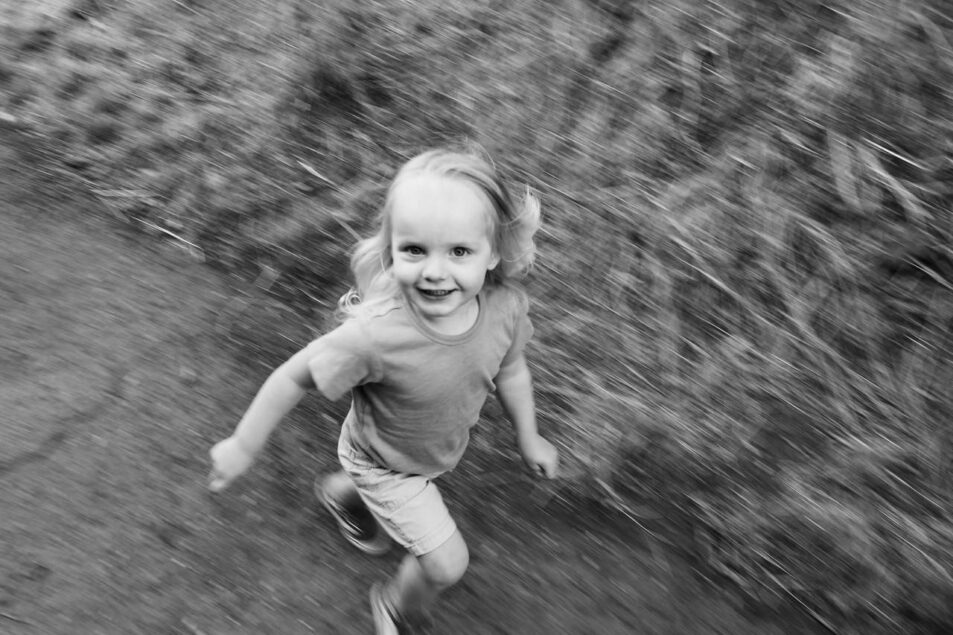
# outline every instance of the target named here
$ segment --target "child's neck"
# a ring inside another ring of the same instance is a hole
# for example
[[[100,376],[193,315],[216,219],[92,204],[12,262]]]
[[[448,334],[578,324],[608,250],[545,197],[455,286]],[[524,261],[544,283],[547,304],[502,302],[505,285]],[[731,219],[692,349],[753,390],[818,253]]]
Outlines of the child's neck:
[[[432,319],[423,319],[423,322],[429,327],[441,335],[453,336],[465,333],[475,325],[479,317],[480,308],[479,303],[477,298],[473,298],[470,302],[456,310],[453,314],[442,318]]]

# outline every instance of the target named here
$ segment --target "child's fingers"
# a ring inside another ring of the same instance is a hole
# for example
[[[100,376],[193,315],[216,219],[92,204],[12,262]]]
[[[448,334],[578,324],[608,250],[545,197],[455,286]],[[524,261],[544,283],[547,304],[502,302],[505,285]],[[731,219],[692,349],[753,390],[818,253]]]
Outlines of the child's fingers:
[[[544,476],[549,479],[555,478],[558,472],[558,455],[554,451],[551,456],[541,465],[541,470]]]
[[[218,492],[226,488],[229,483],[229,479],[228,479],[220,473],[213,469],[209,476],[209,489],[213,492]]]
[[[557,464],[553,461],[540,461],[534,466],[534,470],[537,475],[549,479],[551,479],[555,477],[557,469]]]

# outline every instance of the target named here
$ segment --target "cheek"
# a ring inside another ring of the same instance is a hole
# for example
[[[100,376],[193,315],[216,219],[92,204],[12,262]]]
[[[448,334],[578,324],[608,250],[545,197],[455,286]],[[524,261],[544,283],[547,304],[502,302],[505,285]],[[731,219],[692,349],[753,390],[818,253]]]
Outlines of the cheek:
[[[489,268],[480,267],[474,268],[469,272],[467,276],[471,286],[481,286],[486,282],[486,277],[490,270]]]
[[[393,261],[392,268],[393,277],[400,282],[413,281],[416,277],[416,268],[413,264],[402,261],[399,259]]]

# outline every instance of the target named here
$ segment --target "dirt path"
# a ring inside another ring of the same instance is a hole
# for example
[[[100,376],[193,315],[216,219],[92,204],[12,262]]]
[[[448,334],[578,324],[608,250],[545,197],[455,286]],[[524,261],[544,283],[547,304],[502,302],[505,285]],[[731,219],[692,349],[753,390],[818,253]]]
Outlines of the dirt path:
[[[213,498],[204,488],[207,446],[229,430],[272,365],[315,332],[279,305],[244,295],[247,287],[212,272],[180,251],[125,229],[83,194],[69,191],[67,179],[24,157],[24,140],[0,129],[0,517],[0,633],[370,633],[365,588],[394,567],[400,554],[374,559],[349,550],[309,495],[313,474],[333,467],[333,439],[342,407],[309,400],[284,427],[253,473],[225,494]],[[541,496],[508,454],[477,443],[460,469],[446,480],[445,490],[472,549],[473,565],[463,584],[448,594],[431,632],[472,634],[697,633],[783,633],[785,629],[747,618],[701,583],[681,557],[649,549],[635,528],[571,503]]]

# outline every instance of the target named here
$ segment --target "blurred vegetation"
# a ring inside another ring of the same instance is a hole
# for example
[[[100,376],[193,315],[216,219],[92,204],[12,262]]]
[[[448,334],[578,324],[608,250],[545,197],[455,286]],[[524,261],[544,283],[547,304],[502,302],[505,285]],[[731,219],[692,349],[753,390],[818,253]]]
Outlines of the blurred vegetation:
[[[756,606],[795,605],[835,631],[946,632],[953,627],[953,520],[950,493],[953,332],[953,12],[945,0],[609,0],[501,1],[187,0],[75,0],[46,15],[10,8],[1,28],[0,109],[17,120],[77,183],[96,193],[113,212],[164,239],[186,246],[211,264],[250,278],[272,271],[272,292],[306,314],[324,314],[347,286],[346,256],[399,164],[426,146],[466,138],[484,144],[508,176],[540,190],[546,217],[538,268],[530,281],[538,336],[531,351],[543,425],[565,450],[569,490],[632,514],[652,508],[690,527],[694,554]]]

